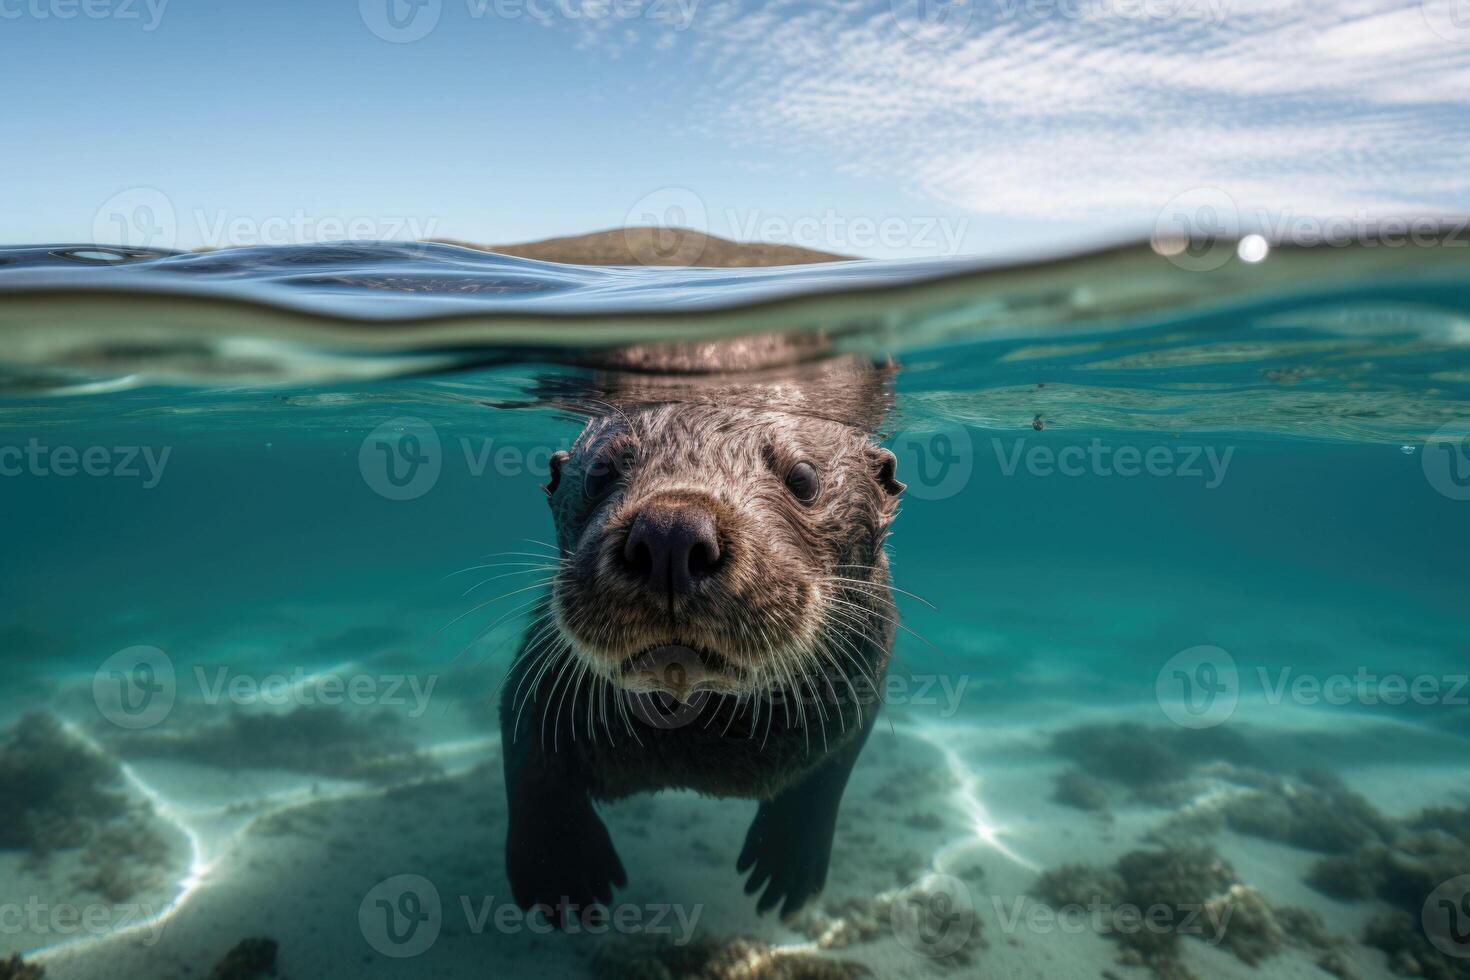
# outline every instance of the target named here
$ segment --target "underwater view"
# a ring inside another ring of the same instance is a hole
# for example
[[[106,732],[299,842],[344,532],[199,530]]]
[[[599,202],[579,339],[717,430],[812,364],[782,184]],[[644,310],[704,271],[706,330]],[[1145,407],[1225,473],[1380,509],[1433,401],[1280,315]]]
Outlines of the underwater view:
[[[1148,241],[1014,260],[918,259],[719,269],[567,265],[440,244],[267,245],[208,251],[82,245],[0,248],[0,495],[7,519],[0,582],[0,978],[539,977],[1470,978],[1470,252],[1450,233],[1410,246],[1372,239],[1314,247]]]

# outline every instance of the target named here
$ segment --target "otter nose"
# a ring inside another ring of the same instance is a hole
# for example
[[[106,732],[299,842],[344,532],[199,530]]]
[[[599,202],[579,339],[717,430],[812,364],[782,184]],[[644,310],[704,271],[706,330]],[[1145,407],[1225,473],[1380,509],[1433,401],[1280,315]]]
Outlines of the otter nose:
[[[697,582],[716,570],[721,558],[715,517],[703,507],[688,505],[666,506],[653,504],[640,511],[633,524],[623,550],[625,565],[634,576],[642,579],[649,589],[660,595],[689,594]]]

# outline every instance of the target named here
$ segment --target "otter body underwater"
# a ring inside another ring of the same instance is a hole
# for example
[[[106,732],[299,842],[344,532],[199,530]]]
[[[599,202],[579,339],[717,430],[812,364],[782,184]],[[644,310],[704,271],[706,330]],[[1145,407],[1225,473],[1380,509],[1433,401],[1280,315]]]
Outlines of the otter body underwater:
[[[886,670],[896,622],[883,544],[901,493],[892,454],[874,444],[862,425],[802,414],[675,401],[613,406],[590,420],[570,451],[556,454],[547,490],[560,554],[550,594],[538,605],[503,688],[500,708],[508,805],[507,870],[516,902],[561,922],[590,905],[608,903],[627,875],[593,802],[672,788],[761,801],[736,863],[763,912],[779,905],[783,916],[794,912],[824,887],[841,796],[877,713],[876,692]]]

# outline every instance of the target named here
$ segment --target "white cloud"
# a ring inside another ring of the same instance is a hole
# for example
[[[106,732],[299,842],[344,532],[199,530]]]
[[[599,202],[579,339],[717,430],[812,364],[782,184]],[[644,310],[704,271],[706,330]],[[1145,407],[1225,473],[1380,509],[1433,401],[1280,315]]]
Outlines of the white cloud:
[[[1470,114],[1470,25],[1459,43],[1434,30],[1419,3],[1394,0],[1018,0],[832,0],[754,5],[707,0],[697,8],[689,31],[704,128],[739,142],[808,150],[849,171],[893,181],[928,197],[980,213],[1022,217],[1142,220],[1180,191],[1205,185],[1222,187],[1247,211],[1280,209],[1319,214],[1470,211],[1470,167],[1463,145]]]

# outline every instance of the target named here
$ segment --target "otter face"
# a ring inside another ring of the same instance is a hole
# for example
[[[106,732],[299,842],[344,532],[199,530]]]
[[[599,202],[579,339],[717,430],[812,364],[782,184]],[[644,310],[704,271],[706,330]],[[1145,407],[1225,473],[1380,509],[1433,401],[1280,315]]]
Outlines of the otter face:
[[[858,431],[836,422],[763,411],[700,405],[661,405],[599,417],[590,422],[569,453],[557,453],[547,490],[557,525],[560,565],[550,598],[556,629],[593,673],[629,691],[666,691],[683,699],[696,690],[743,693],[771,690],[814,672],[838,668],[853,651],[852,636],[877,636],[893,616],[882,544],[903,486],[894,479],[894,458]],[[669,650],[681,650],[679,670],[666,670]]]

